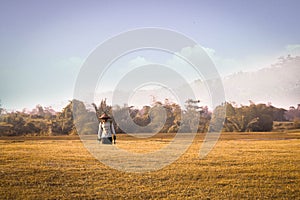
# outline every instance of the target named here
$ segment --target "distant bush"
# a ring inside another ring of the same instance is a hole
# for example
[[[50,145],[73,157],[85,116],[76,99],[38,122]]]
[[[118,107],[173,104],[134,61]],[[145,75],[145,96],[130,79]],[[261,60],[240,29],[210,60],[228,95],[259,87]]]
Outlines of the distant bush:
[[[294,128],[296,129],[300,129],[300,118],[296,118],[295,120],[294,118]]]
[[[96,134],[98,130],[98,117],[105,112],[111,116],[114,114],[119,124],[114,123],[115,129],[117,133],[128,132],[161,132],[165,133],[188,132],[192,131],[191,127],[197,128],[198,132],[217,131],[237,132],[268,131],[275,130],[282,131],[295,128],[300,128],[300,117],[297,117],[300,109],[291,109],[287,112],[283,109],[277,108],[269,104],[256,104],[252,103],[248,106],[243,105],[239,106],[233,103],[226,102],[219,106],[217,106],[213,112],[209,111],[207,107],[198,106],[200,101],[191,99],[187,100],[184,108],[177,104],[169,101],[166,98],[165,102],[154,101],[151,106],[145,106],[140,109],[124,105],[124,107],[117,106],[113,108],[106,104],[106,100],[103,100],[98,107],[93,103],[96,113],[86,108],[83,102],[76,100],[71,100],[61,112],[56,112],[49,108],[44,108],[39,105],[31,112],[22,112],[2,113],[0,116],[0,135],[10,135],[14,136],[30,134],[31,135],[62,135],[85,134]],[[165,119],[159,110],[164,110],[166,119]],[[133,126],[132,121],[138,126]],[[120,128],[126,127],[126,131]],[[226,108],[226,115],[224,120],[225,111]],[[291,118],[290,122],[286,121]]]

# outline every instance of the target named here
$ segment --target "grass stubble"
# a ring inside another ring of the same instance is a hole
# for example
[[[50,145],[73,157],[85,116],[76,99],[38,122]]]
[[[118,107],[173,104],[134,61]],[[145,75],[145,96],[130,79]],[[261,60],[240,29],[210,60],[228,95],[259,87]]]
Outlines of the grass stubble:
[[[158,171],[143,173],[127,173],[114,170],[95,159],[86,149],[78,137],[28,137],[0,138],[0,199],[300,199],[300,133],[222,133],[221,137],[212,151],[203,159],[199,159],[199,150],[203,140],[203,134],[197,135],[189,149],[175,162]],[[152,138],[137,141],[126,135],[119,135],[117,145],[121,148],[131,151],[142,152],[160,148],[170,141],[174,135],[159,134]]]

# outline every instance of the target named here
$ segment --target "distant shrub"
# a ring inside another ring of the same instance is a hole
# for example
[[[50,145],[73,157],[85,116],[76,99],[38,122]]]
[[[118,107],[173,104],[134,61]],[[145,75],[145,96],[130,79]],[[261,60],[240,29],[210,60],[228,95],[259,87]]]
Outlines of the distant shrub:
[[[299,129],[300,127],[300,119],[299,118],[295,118],[297,119],[294,119],[294,128]]]

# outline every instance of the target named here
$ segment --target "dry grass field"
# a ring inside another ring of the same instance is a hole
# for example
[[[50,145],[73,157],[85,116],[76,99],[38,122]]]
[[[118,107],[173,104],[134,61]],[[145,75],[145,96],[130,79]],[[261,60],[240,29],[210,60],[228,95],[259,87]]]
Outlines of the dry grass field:
[[[158,171],[143,173],[129,173],[117,171],[106,166],[95,159],[84,147],[79,138],[74,136],[60,137],[30,137],[0,138],[0,199],[300,199],[300,132],[292,133],[223,133],[215,148],[203,159],[199,159],[198,154],[203,139],[203,135],[197,135],[191,147],[175,162]],[[147,150],[152,144],[154,149],[171,140],[173,136],[159,134],[151,139],[136,141],[131,137],[124,135],[119,135],[117,145],[122,148],[139,152],[147,143]]]

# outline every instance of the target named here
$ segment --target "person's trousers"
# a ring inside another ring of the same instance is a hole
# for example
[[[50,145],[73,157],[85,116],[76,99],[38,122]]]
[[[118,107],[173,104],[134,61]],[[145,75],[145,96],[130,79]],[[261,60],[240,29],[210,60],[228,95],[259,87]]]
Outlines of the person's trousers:
[[[112,137],[107,137],[109,138],[101,138],[102,144],[112,144]]]

